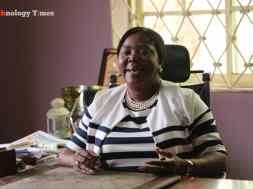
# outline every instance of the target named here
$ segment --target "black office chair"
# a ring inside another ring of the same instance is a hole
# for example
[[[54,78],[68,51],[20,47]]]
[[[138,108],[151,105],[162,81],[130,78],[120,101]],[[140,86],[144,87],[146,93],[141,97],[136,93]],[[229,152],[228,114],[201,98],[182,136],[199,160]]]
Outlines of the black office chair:
[[[210,93],[209,78],[209,74],[202,71],[190,71],[190,58],[188,50],[184,46],[178,45],[166,45],[166,60],[162,67],[163,69],[160,75],[162,79],[169,81],[175,82],[176,83],[180,83],[180,86],[186,88],[190,88],[194,90],[209,107],[210,105]],[[111,65],[117,56],[116,49],[109,48],[111,49],[105,49],[103,54],[102,63],[100,71],[98,85],[90,86],[84,93],[84,101],[87,106],[91,103],[94,97],[96,92],[101,89],[101,87],[105,82],[105,78],[106,72],[108,68],[106,67],[112,67]],[[184,82],[188,80],[191,74],[196,74],[199,73],[203,74],[202,78],[203,82],[196,84],[192,85],[184,85]],[[116,86],[118,76],[116,72],[112,72],[112,74],[106,79],[109,79],[111,84],[110,85],[111,87]]]
[[[163,70],[161,74],[161,78],[165,80],[170,81],[177,83],[181,83],[180,87],[186,88],[190,88],[194,90],[209,107],[210,107],[210,78],[208,73],[204,73],[204,71],[200,70],[190,70],[190,56],[188,50],[184,46],[180,45],[166,45],[166,56],[167,54],[166,60],[162,67],[163,67]],[[193,84],[188,85],[184,83],[188,80],[191,74],[202,74],[202,81],[201,83]]]

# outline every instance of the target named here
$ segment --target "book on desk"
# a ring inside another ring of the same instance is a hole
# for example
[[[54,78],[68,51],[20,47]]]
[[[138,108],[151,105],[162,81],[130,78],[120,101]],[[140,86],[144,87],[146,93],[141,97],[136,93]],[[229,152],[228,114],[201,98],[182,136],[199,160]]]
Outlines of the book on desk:
[[[52,154],[57,154],[60,148],[64,146],[67,141],[53,136],[49,134],[42,131],[37,131],[23,138],[17,140],[13,142],[6,144],[0,144],[0,177],[3,176],[14,174],[17,172],[26,168],[26,165],[35,165],[43,158],[50,156]]]

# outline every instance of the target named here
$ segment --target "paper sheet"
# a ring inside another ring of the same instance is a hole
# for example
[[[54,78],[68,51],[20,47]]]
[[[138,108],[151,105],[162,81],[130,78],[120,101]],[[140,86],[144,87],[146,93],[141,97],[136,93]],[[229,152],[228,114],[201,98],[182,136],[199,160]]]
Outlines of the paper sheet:
[[[0,147],[4,147],[8,149],[18,149],[27,148],[33,146],[34,146],[38,147],[47,151],[58,151],[58,146],[61,145],[65,145],[67,141],[68,140],[64,140],[51,135],[45,132],[41,131],[37,131],[25,137],[11,143],[7,144],[0,144]]]

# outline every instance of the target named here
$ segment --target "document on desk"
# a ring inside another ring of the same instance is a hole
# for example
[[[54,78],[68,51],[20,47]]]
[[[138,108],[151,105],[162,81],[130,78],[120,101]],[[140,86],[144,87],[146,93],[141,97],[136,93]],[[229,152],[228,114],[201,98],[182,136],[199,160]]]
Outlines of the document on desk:
[[[151,174],[129,172],[103,171],[96,175],[83,175],[74,171],[72,168],[59,167],[42,173],[37,172],[32,176],[20,179],[2,186],[1,185],[1,189],[17,189],[21,188],[30,189],[40,189],[38,188],[54,189],[58,188],[63,189],[75,188],[76,189],[135,189],[139,189],[145,188],[160,189],[164,187],[162,186],[168,186],[168,182],[164,185],[164,182],[168,177],[159,178]],[[173,183],[176,181],[174,179]],[[163,185],[158,185],[162,183]]]
[[[41,148],[42,149],[49,151],[57,152],[58,150],[58,146],[64,146],[62,145],[66,144],[67,140],[62,140],[64,139],[57,138],[45,132],[41,131],[37,131],[25,137],[11,143],[5,145],[6,148],[11,149],[26,148],[32,146],[36,146]]]

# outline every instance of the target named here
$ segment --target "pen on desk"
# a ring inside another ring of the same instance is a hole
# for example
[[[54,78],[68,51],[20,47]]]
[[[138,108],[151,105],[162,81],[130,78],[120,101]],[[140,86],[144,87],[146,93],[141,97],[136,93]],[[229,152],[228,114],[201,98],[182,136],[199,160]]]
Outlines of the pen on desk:
[[[79,95],[75,100],[72,108],[69,114],[70,127],[72,131],[73,132],[74,132],[76,128],[75,129],[74,123],[73,116],[76,109],[80,100],[80,96],[83,91],[84,90],[81,90]]]

